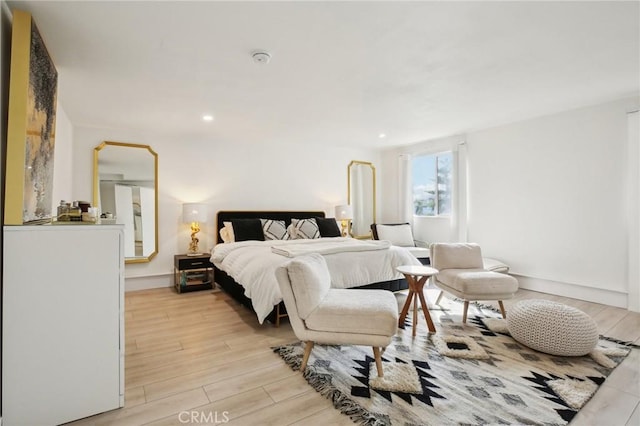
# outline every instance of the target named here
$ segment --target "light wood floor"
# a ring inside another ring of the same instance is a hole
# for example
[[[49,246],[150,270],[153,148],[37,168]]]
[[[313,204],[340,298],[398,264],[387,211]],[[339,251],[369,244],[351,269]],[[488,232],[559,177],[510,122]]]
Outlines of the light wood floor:
[[[208,291],[178,294],[168,287],[127,293],[125,297],[126,309],[125,408],[71,423],[75,425],[170,425],[227,423],[233,425],[352,425],[350,420],[333,408],[329,402],[309,387],[299,373],[291,370],[269,347],[297,340],[287,321],[278,329],[269,324],[259,325],[255,316],[224,293]],[[640,349],[634,349],[631,354],[607,379],[598,392],[570,425],[640,425]],[[640,315],[618,308],[519,289],[516,299],[505,301],[507,312],[512,304],[521,299],[540,298],[554,300],[579,308],[593,317],[604,335],[640,344]],[[438,290],[427,290],[427,299],[434,301]],[[425,321],[419,321],[419,331],[426,332]],[[439,313],[433,311],[435,321]]]

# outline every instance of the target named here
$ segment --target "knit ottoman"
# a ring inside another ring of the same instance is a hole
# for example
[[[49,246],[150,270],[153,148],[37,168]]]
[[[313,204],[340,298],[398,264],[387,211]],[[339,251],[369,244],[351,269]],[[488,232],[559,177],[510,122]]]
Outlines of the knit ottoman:
[[[575,308],[560,303],[544,300],[533,299],[518,302],[512,307],[507,318],[507,327],[512,337],[522,344],[538,351],[554,355],[567,356],[582,356],[591,352],[597,344],[599,336],[596,324],[587,314]]]

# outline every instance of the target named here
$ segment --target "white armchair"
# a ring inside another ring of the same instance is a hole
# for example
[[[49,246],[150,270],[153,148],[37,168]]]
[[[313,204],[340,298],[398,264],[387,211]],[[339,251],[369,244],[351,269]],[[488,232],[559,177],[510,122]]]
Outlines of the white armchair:
[[[381,353],[391,341],[397,330],[398,320],[398,312],[397,301],[391,292],[384,290],[330,289],[331,280],[325,259],[320,254],[311,254],[294,258],[290,263],[277,269],[276,276],[293,330],[297,338],[306,343],[300,371],[304,372],[312,349],[315,343],[328,344],[347,344],[372,346],[377,369],[378,376],[383,377]]]

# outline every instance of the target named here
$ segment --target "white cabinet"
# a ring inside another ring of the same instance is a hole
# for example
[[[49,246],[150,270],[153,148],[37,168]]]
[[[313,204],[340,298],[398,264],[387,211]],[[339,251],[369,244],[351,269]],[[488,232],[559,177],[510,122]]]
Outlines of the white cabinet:
[[[22,425],[55,425],[124,406],[124,276],[123,231],[120,225],[44,225],[40,226],[4,226],[2,317],[2,422],[3,426]]]

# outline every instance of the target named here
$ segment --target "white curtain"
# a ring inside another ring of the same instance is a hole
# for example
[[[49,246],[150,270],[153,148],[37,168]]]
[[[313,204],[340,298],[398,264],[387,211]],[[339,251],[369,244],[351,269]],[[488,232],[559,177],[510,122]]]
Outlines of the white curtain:
[[[412,179],[412,156],[409,154],[400,154],[398,158],[399,179],[398,196],[398,202],[399,210],[398,212],[399,222],[413,222],[413,202]]]
[[[124,225],[124,257],[134,257],[135,255],[134,221],[132,189],[128,186],[120,185],[115,185],[115,210],[116,223]]]
[[[466,242],[468,238],[467,231],[467,145],[465,141],[458,143],[457,150],[453,152],[454,160],[454,168],[453,172],[455,197],[453,199],[454,204],[452,210],[452,220],[457,232],[457,241]],[[452,232],[452,236],[456,234]]]
[[[155,188],[140,187],[141,216],[142,218],[142,256],[148,256],[155,251]]]
[[[366,185],[363,176],[363,169],[359,164],[352,168],[351,174],[352,182],[352,187],[357,190],[352,191],[351,198],[352,196],[351,203],[353,216],[352,225],[352,231],[354,235],[362,235],[366,233],[365,222],[367,221],[366,216],[366,206],[364,196]]]
[[[628,186],[627,190],[628,196],[628,226],[629,230],[628,235],[628,309],[631,311],[640,312],[640,201],[640,111],[637,110],[632,112],[628,113]]]

